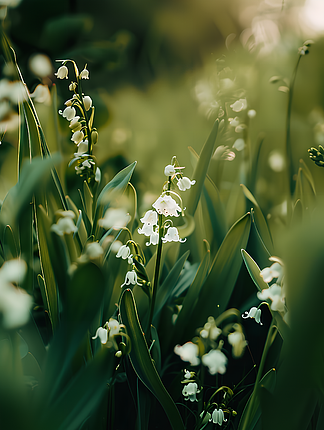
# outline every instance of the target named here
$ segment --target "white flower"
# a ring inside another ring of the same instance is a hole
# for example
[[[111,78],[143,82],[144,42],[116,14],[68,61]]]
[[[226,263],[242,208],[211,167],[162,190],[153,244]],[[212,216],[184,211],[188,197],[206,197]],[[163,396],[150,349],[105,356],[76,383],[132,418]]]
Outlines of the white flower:
[[[167,231],[167,234],[162,239],[163,242],[172,242],[172,241],[176,242],[180,242],[182,243],[186,241],[186,239],[180,239],[178,231],[176,227],[169,227]]]
[[[126,227],[131,217],[130,216],[124,209],[120,208],[110,208],[105,211],[104,218],[103,218],[98,221],[99,226],[103,227],[107,230],[111,228],[113,228],[118,229]]]
[[[84,136],[83,132],[78,130],[74,132],[71,138],[72,141],[77,145],[82,141],[84,140]]]
[[[59,219],[56,224],[51,225],[51,230],[60,236],[63,236],[64,234],[68,234],[76,232],[78,230],[73,221],[69,216],[67,216]]]
[[[157,212],[152,210],[148,210],[145,214],[144,217],[141,218],[140,221],[145,224],[156,225],[157,225],[158,221],[158,217]]]
[[[43,54],[35,54],[30,58],[29,62],[29,66],[32,72],[36,75],[42,78],[48,76],[52,73],[52,64],[48,56],[47,56]]]
[[[254,109],[250,109],[252,110],[249,110],[247,114],[250,119],[254,118],[256,115],[256,111]]]
[[[68,79],[68,68],[65,65],[61,66],[58,70],[56,74],[55,72],[55,76],[60,79],[64,79],[64,78]]]
[[[84,106],[87,112],[91,107],[92,105],[92,98],[91,100],[90,96],[86,96],[82,98],[84,99],[83,100]]]
[[[191,342],[187,342],[182,346],[177,344],[174,348],[174,352],[184,361],[189,361],[192,366],[196,366],[200,364],[200,360],[198,356],[199,352],[199,350],[198,345],[195,344]]]
[[[89,79],[89,72],[86,68],[86,67],[81,71],[80,76],[80,78],[83,79]]]
[[[237,117],[233,118],[235,119],[231,118],[230,117],[229,122],[232,127],[237,127],[239,124],[239,118]]]
[[[191,188],[191,185],[193,185],[197,182],[195,180],[191,181],[188,177],[183,177],[178,180],[177,185],[180,191],[184,191]]]
[[[126,285],[126,286],[131,285],[140,285],[137,281],[137,275],[135,271],[134,270],[126,272],[125,281],[121,286],[122,287]]]
[[[281,287],[276,284],[272,284],[269,288],[265,289],[264,289],[260,292],[257,293],[257,297],[261,300],[271,299],[272,302],[271,307],[272,310],[281,312],[285,312],[285,299],[284,295],[283,290]]]
[[[276,282],[280,282],[283,275],[283,269],[281,265],[277,262],[276,262],[271,265],[271,266],[264,269],[260,272],[260,276],[263,278],[264,282],[268,283],[272,281],[274,278],[278,278],[281,279]]]
[[[261,309],[254,307],[250,307],[252,308],[248,311],[244,311],[246,312],[243,314],[242,313],[242,318],[246,319],[247,318],[254,318],[256,322],[260,324],[260,325],[264,325],[263,324],[261,321]]]
[[[62,116],[68,120],[69,121],[73,120],[76,115],[76,109],[72,106],[67,106],[64,110],[62,114]]]
[[[208,353],[202,356],[202,363],[206,366],[208,367],[210,374],[214,375],[214,374],[218,373],[223,374],[226,372],[226,365],[228,360],[224,353],[219,350],[210,350]]]
[[[244,139],[240,138],[238,139],[236,139],[233,145],[233,149],[234,148],[238,151],[240,151],[244,149],[245,145],[245,143]]]
[[[49,89],[47,85],[44,85],[38,84],[33,93],[30,94],[30,97],[34,98],[35,102],[39,103],[43,103],[46,105],[50,105],[51,103],[51,95]]]
[[[122,245],[119,249],[117,254],[116,257],[118,258],[122,257],[121,258],[125,260],[126,259],[128,260],[128,264],[133,264],[133,258],[132,260],[133,255],[131,253],[130,248],[126,245]]]
[[[167,177],[174,175],[176,173],[175,168],[175,166],[171,165],[167,165],[164,170],[164,172],[165,176],[169,176]]]
[[[141,229],[140,227],[138,230],[139,235],[140,234],[144,234],[146,236],[150,236],[154,233],[153,226],[152,224],[144,223]]]
[[[146,246],[153,245],[157,245],[159,240],[159,237],[158,228],[156,228],[155,231],[154,230],[150,236],[150,242],[146,242]]]
[[[85,249],[87,257],[91,260],[94,260],[101,257],[103,254],[103,250],[101,246],[98,242],[94,242],[86,244],[86,249]]]
[[[173,216],[177,217],[179,216],[178,212],[182,212],[180,207],[173,198],[169,195],[161,195],[152,205],[156,210],[159,214],[162,214],[166,216]]]
[[[78,151],[75,153],[74,154],[75,157],[79,157],[83,155],[88,152],[88,140],[83,140],[85,141],[81,141],[78,146]]]
[[[2,266],[0,270],[0,311],[2,314],[2,321],[5,328],[12,329],[23,325],[28,322],[33,301],[31,296],[22,289],[16,287],[11,283],[18,283],[22,282],[27,271],[27,265],[23,260],[13,259],[15,260],[6,261]]]
[[[78,131],[80,131],[82,126],[80,122],[79,123],[80,116],[73,116],[69,125],[69,128],[72,129],[73,132]],[[65,110],[68,109],[67,107]],[[72,108],[72,109],[76,110],[73,108]]]
[[[210,420],[208,421],[213,421],[214,424],[219,424],[217,425],[222,426],[222,423],[227,421],[224,417],[224,413],[222,409],[218,409],[216,408],[213,412]]]
[[[99,338],[102,344],[106,344],[109,338],[119,333],[120,329],[120,325],[116,319],[110,318],[108,323],[107,321],[104,326],[105,327],[99,327],[97,330],[95,336],[91,338],[94,339]]]
[[[182,391],[183,397],[184,395],[185,400],[190,400],[191,402],[198,401],[195,394],[200,393],[200,389],[199,391],[198,387],[197,383],[193,382],[192,382],[185,385]]]
[[[240,99],[236,101],[236,102],[231,105],[230,106],[234,112],[239,112],[247,108],[247,102],[245,98],[244,99]]]
[[[215,341],[219,336],[222,332],[222,330],[216,326],[215,321],[216,320],[212,317],[208,317],[208,321],[205,324],[203,329],[200,333],[200,336],[204,338],[208,338],[209,337],[210,339]]]
[[[243,354],[245,347],[247,344],[245,337],[242,331],[236,331],[228,335],[228,341],[232,346],[232,353],[234,357],[239,357]]]

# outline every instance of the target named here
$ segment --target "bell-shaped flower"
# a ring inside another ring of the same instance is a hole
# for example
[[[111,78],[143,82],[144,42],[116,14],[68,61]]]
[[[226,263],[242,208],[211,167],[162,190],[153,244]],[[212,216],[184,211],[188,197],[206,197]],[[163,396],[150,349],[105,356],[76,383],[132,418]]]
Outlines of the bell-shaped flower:
[[[68,216],[60,217],[56,224],[51,225],[51,230],[60,236],[62,236],[65,234],[70,234],[75,232],[78,230],[74,223],[72,218]]]
[[[200,335],[201,337],[205,338],[209,338],[214,341],[217,339],[222,332],[222,330],[216,326],[214,318],[210,316],[208,319],[207,323],[205,323],[204,328],[201,330]]]
[[[158,221],[158,217],[157,212],[152,210],[148,210],[145,214],[144,217],[141,218],[140,221],[145,224],[156,225],[157,225]]]
[[[89,79],[89,71],[86,69],[86,65],[85,68],[81,71],[79,76],[80,76],[81,79]]]
[[[180,191],[184,191],[191,188],[191,186],[195,184],[197,182],[194,180],[191,181],[188,177],[182,177],[177,181],[177,185]]]
[[[152,205],[155,210],[160,214],[162,214],[166,216],[173,216],[177,217],[179,216],[178,212],[181,213],[181,210],[182,211],[180,207],[173,198],[169,195],[165,194],[166,195],[161,195]]]
[[[81,130],[82,126],[83,125],[79,122],[80,116],[74,116],[71,120],[69,127],[73,132]],[[66,107],[65,111],[67,109]],[[72,109],[74,109],[73,107]]]
[[[133,255],[131,253],[130,248],[126,245],[122,245],[119,249],[116,255],[117,258],[121,258],[125,260],[127,259],[128,260],[128,264],[133,264],[133,258],[132,260]]]
[[[57,72],[56,74],[55,72],[55,76],[60,79],[64,79],[64,78],[68,79],[68,68],[64,65],[60,67],[59,68]]]
[[[182,243],[186,241],[186,239],[180,239],[178,231],[176,227],[169,227],[165,236],[165,237],[161,238],[164,243],[169,242],[180,242]]]
[[[244,139],[240,138],[239,138],[237,139],[236,139],[233,145],[233,148],[237,150],[238,151],[242,151],[245,147],[245,143]]]
[[[247,102],[245,98],[244,99],[240,99],[238,100],[234,103],[230,105],[230,106],[234,112],[239,112],[247,108]]]
[[[110,318],[108,323],[107,321],[104,326],[105,327],[99,327],[97,330],[95,336],[91,338],[94,339],[99,338],[102,344],[106,344],[108,340],[110,337],[118,334],[120,330],[120,325],[116,319]]]
[[[191,402],[198,401],[196,395],[198,393],[200,393],[200,391],[198,388],[198,384],[194,382],[189,382],[191,383],[186,384],[183,389],[182,392],[183,395],[185,400],[190,400]]]
[[[196,366],[200,364],[199,351],[198,345],[195,344],[191,342],[187,342],[182,346],[177,344],[174,348],[174,352],[184,361],[189,361],[192,366]]]
[[[84,135],[82,131],[79,130],[74,132],[71,138],[72,141],[77,145],[82,141],[84,140]]]
[[[210,350],[206,355],[205,353],[202,357],[202,363],[206,366],[208,367],[209,373],[213,375],[217,373],[224,374],[226,371],[226,365],[228,360],[224,353],[217,349],[215,350]]]
[[[261,321],[261,309],[260,309],[256,307],[250,307],[252,308],[248,311],[245,311],[243,315],[242,313],[242,318],[246,319],[249,318],[254,318],[256,322],[260,324],[260,325],[264,325],[263,324]]]
[[[159,238],[158,227],[156,227],[155,231],[154,229],[151,235],[150,233],[150,241],[148,242],[146,242],[146,246],[153,245],[157,245],[159,240]]]
[[[88,141],[87,139],[85,140],[80,142],[78,146],[78,150],[75,154],[74,152],[74,156],[79,158],[80,157],[88,152]]]
[[[174,176],[172,175],[176,174],[175,166],[173,165],[167,165],[164,170],[164,172],[165,176],[169,177],[170,176]]]
[[[242,331],[241,330],[237,330],[228,335],[228,341],[232,346],[232,352],[233,356],[237,358],[241,356],[242,355],[247,344],[245,337]]]
[[[139,235],[140,234],[142,234],[146,236],[151,236],[154,232],[154,228],[152,224],[144,223],[141,229],[140,227],[138,230]]]
[[[77,87],[77,83],[75,82],[71,82],[71,84],[69,86],[69,90],[71,91],[75,91]]]
[[[84,96],[83,99],[84,106],[87,112],[91,107],[92,105],[92,98],[91,100],[90,96]]]
[[[140,285],[137,281],[137,275],[135,271],[136,270],[134,270],[126,272],[125,281],[121,286],[122,287],[126,285],[126,286],[131,285]]]
[[[272,281],[275,278],[279,278],[276,282],[280,282],[283,276],[283,267],[277,262],[275,262],[269,267],[264,268],[260,273],[260,276],[263,278],[264,282],[268,283]]]
[[[72,106],[67,106],[62,113],[62,116],[68,120],[71,121],[76,115],[76,109]]]
[[[285,307],[285,298],[284,293],[282,287],[281,287],[276,284],[272,284],[269,288],[264,289],[260,292],[257,293],[257,296],[260,300],[264,300],[271,299],[272,302],[270,306],[272,310],[281,312],[285,312],[286,308]]]
[[[223,422],[224,422],[228,421],[224,418],[224,413],[222,409],[217,409],[217,408],[212,412],[211,419],[208,421],[212,421],[215,424],[219,424],[217,425],[222,426]]]
[[[107,230],[111,228],[119,229],[122,228],[126,227],[126,226],[130,220],[130,216],[124,209],[120,208],[108,208],[105,213],[103,218],[101,218],[98,222],[99,225]]]
[[[6,261],[2,266],[0,270],[0,311],[2,315],[2,322],[4,327],[8,329],[13,329],[22,326],[28,322],[33,301],[31,296],[24,290],[13,285],[13,283],[21,283],[26,275],[27,269],[26,263],[23,260],[15,259],[14,260]]]

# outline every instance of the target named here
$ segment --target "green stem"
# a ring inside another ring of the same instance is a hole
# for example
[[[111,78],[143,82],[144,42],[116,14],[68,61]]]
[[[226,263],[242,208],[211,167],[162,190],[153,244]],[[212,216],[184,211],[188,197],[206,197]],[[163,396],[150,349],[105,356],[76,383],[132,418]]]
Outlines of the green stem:
[[[291,114],[292,106],[293,93],[297,72],[299,64],[301,59],[301,55],[300,54],[292,76],[291,81],[289,88],[289,95],[287,111],[286,128],[286,152],[288,181],[290,193],[291,196],[294,191],[293,170],[293,166],[292,151],[290,139]],[[289,201],[288,204],[289,207]]]
[[[147,339],[149,338],[150,328],[152,323],[154,312],[155,303],[158,285],[160,268],[161,263],[162,247],[163,243],[162,239],[163,235],[163,215],[159,213],[158,217],[159,235],[159,239],[157,247],[157,252],[155,268],[154,277],[152,288],[152,296],[150,306],[150,313],[148,322],[147,335]]]

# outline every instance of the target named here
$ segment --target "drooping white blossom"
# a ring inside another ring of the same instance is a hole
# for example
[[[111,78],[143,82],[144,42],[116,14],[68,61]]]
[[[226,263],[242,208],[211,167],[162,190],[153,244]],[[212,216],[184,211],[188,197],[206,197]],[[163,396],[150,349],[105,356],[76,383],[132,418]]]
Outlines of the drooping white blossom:
[[[224,353],[219,350],[215,350],[211,349],[208,353],[203,355],[202,358],[202,362],[207,368],[208,366],[209,373],[213,375],[217,373],[224,374],[226,371],[226,365],[228,360]]]
[[[246,319],[249,318],[254,318],[256,322],[260,324],[260,325],[264,325],[263,324],[261,321],[261,309],[260,309],[256,307],[250,307],[252,308],[248,311],[244,311],[246,312],[243,314],[242,313],[242,318]]]
[[[191,188],[191,186],[195,184],[196,182],[195,180],[191,180],[187,177],[182,177],[177,181],[177,185],[180,191],[184,191]]]
[[[179,230],[175,227],[169,227],[166,234],[162,239],[163,242],[180,242],[182,243],[186,241],[186,239],[180,239],[178,231]]]
[[[131,270],[133,271],[128,271],[126,274],[124,283],[121,286],[121,287],[131,285],[140,285],[137,281],[137,275],[135,271],[136,270]]]
[[[171,196],[166,194],[164,196],[163,194],[152,204],[153,208],[155,208],[158,213],[167,216],[173,216],[178,217],[181,212],[181,208]]]
[[[182,392],[183,395],[185,400],[190,400],[191,402],[198,401],[196,395],[198,393],[200,393],[200,391],[198,388],[198,384],[194,382],[189,382],[191,383],[186,384],[183,389]]]
[[[113,228],[117,229],[126,227],[131,217],[130,216],[125,210],[126,209],[118,208],[108,208],[105,213],[103,218],[101,218],[98,222],[99,226],[103,227],[107,230],[111,228]]]
[[[62,79],[68,79],[68,68],[64,65],[60,67],[59,68],[57,72],[56,74],[55,72],[55,76],[57,76],[57,78]]]
[[[174,352],[184,361],[189,361],[192,366],[196,366],[200,364],[199,351],[198,345],[195,344],[191,342],[188,342],[183,345],[176,345],[174,348]]]

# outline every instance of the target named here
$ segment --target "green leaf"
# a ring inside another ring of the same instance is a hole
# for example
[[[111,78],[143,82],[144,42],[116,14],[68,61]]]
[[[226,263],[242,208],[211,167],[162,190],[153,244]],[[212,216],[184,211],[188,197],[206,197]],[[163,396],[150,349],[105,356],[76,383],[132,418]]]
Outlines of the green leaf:
[[[157,325],[157,319],[159,316],[162,309],[167,302],[174,289],[181,272],[183,268],[184,264],[188,257],[190,253],[189,249],[179,258],[165,279],[161,286],[159,286],[157,293],[155,306],[153,320],[153,325]]]
[[[5,260],[15,259],[19,257],[18,245],[17,238],[15,238],[15,235],[10,225],[6,225],[4,229],[3,236],[3,245],[5,257]]]
[[[103,217],[104,213],[108,206],[110,202],[122,194],[125,190],[130,180],[136,165],[136,161],[131,164],[115,175],[115,176],[103,189],[99,195],[97,201],[94,218],[93,227],[93,232],[95,239],[99,239],[98,235],[100,229],[98,225],[98,220]]]
[[[210,259],[210,251],[208,250],[205,255],[199,267],[195,277],[187,292],[182,304],[182,307],[176,321],[173,333],[170,338],[174,344],[181,343],[183,336],[184,332],[188,322],[192,316],[192,311],[195,307],[197,301],[202,287],[207,275],[209,269]]]
[[[214,147],[218,132],[219,120],[217,119],[214,124],[210,134],[201,151],[198,162],[194,171],[193,176],[196,182],[195,186],[191,187],[187,206],[187,213],[192,216],[193,216],[196,210],[202,191],[205,179],[208,169],[213,152]]]
[[[142,328],[141,328],[138,317],[134,298],[131,290],[126,289],[121,297],[120,306],[120,312],[122,323],[126,326],[128,334],[132,343],[132,348],[130,354],[129,354],[132,365],[137,375],[148,389],[156,396],[168,417],[173,430],[184,430],[184,426],[178,410],[176,406],[162,382],[155,367],[149,352]]]
[[[38,279],[45,308],[48,312],[51,323],[54,331],[56,329],[58,322],[58,299],[56,287],[56,283],[52,263],[50,257],[49,247],[53,248],[53,245],[50,234],[50,229],[51,223],[43,208],[35,205],[34,207],[37,239],[40,258],[41,267],[43,275]]]
[[[243,259],[243,260],[250,275],[252,279],[259,291],[261,291],[269,287],[268,285],[263,279],[260,275],[261,270],[260,269],[257,264],[247,252],[243,249],[242,248],[241,252]]]
[[[241,249],[246,247],[250,233],[251,223],[251,214],[247,213],[234,224],[230,229],[216,255],[206,280],[201,290],[199,298],[196,305],[192,310],[192,315],[196,316],[187,322],[186,333],[188,337],[192,336],[197,327],[202,327],[210,316],[217,316],[226,310],[229,301],[235,286],[238,275],[242,264]]]
[[[252,194],[244,184],[241,184],[244,194],[248,200],[252,203],[254,211],[254,217],[256,226],[265,245],[272,255],[273,253],[273,242],[270,230],[267,222],[256,200]]]

